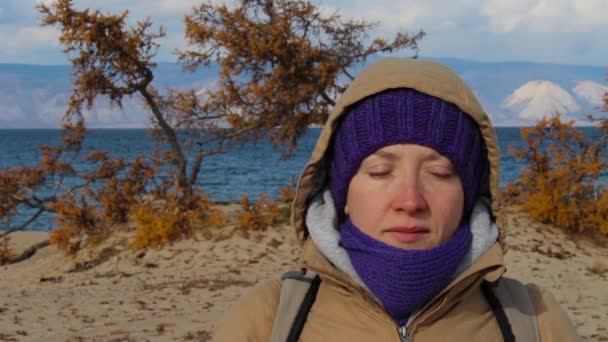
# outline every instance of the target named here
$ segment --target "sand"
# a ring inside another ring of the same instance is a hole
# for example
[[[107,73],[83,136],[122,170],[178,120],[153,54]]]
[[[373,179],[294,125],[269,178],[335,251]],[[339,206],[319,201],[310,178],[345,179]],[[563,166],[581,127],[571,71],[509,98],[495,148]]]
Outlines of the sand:
[[[126,247],[133,231],[126,231],[116,235],[93,250],[86,250],[73,258],[65,257],[53,246],[42,249],[31,258],[21,263],[0,267],[0,341],[210,341],[214,324],[235,300],[258,282],[279,275],[292,268],[297,260],[298,246],[288,225],[278,225],[263,232],[255,232],[246,237],[230,234],[233,228],[225,227],[189,240],[180,241],[160,250],[135,251]],[[586,241],[576,241],[554,228],[532,222],[523,214],[514,212],[509,215],[510,233],[506,240],[509,250],[506,257],[508,274],[527,282],[534,282],[550,290],[566,310],[577,326],[583,341],[608,341],[608,248]],[[13,249],[22,250],[48,237],[46,233],[24,232],[13,234]]]

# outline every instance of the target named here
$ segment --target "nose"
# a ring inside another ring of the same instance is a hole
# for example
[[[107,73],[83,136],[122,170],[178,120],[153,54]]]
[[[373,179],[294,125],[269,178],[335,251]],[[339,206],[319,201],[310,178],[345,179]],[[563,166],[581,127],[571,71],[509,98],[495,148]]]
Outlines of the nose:
[[[423,211],[429,208],[428,206],[422,192],[421,185],[416,175],[403,175],[398,183],[394,188],[393,202],[392,205],[394,210],[407,212],[408,213],[414,213]]]

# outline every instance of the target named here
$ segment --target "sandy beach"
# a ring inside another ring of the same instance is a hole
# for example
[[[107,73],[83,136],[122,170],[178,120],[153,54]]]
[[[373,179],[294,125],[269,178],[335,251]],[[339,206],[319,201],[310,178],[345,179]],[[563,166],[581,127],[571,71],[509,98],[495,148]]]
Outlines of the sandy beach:
[[[82,251],[74,258],[66,257],[53,246],[41,249],[32,258],[17,264],[0,267],[0,341],[210,341],[215,323],[233,302],[257,283],[266,279],[279,276],[297,262],[299,248],[294,235],[287,225],[270,227],[267,231],[250,233],[248,237],[230,233],[234,228],[229,226],[198,235],[193,239],[180,241],[159,250],[136,251],[127,248],[133,230],[117,234],[94,249]],[[534,282],[550,290],[575,322],[583,341],[608,341],[608,247],[590,241],[573,239],[553,227],[531,222],[524,214],[513,211],[509,214],[509,234],[505,240],[509,249],[506,258],[508,274],[525,282]],[[43,232],[23,232],[12,235],[12,247],[19,252],[49,236]]]

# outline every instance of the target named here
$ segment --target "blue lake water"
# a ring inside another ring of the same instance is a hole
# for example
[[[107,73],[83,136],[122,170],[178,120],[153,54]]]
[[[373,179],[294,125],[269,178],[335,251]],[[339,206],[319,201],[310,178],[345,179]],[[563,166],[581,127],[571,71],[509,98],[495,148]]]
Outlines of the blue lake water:
[[[281,150],[264,141],[242,145],[224,154],[216,155],[204,159],[198,181],[203,190],[209,193],[212,200],[227,201],[238,200],[243,192],[254,198],[267,192],[277,197],[279,186],[285,186],[293,177],[297,177],[308,159],[320,132],[320,128],[312,128],[304,135],[292,157],[286,160],[280,160]],[[56,144],[58,138],[61,134],[60,130],[0,130],[0,169],[17,166],[37,165],[40,155],[39,144]],[[152,147],[153,140],[145,129],[102,129],[92,131],[86,139],[83,149],[83,154],[96,150],[108,151],[115,156],[130,160],[137,155],[148,154]],[[496,127],[501,151],[501,187],[518,178],[520,170],[524,165],[507,152],[508,146],[519,147],[523,145],[519,128]],[[28,230],[47,230],[52,227],[52,218],[47,214],[34,224]],[[580,128],[586,135],[592,137],[598,133],[594,128]],[[81,161],[76,163],[77,170],[87,170],[88,165]],[[28,212],[23,210],[23,218],[19,218],[12,224],[17,224],[27,216]],[[0,230],[4,228],[4,224],[0,222]]]

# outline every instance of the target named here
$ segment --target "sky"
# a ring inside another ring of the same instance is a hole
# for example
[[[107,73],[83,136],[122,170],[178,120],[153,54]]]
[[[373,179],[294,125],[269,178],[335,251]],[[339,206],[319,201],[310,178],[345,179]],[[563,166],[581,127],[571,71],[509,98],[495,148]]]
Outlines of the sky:
[[[605,35],[608,30],[608,0],[391,0],[316,0],[312,2],[321,7],[325,14],[337,11],[345,17],[377,21],[380,25],[371,35],[388,38],[400,31],[415,33],[422,29],[428,34],[421,42],[419,56],[425,58],[451,57],[486,62],[517,61],[564,64],[608,66],[608,40]],[[34,6],[40,1],[49,4],[53,0],[0,0],[0,63],[49,64],[68,64],[68,59],[61,51],[57,41],[59,33],[54,27],[39,27],[40,17]],[[184,49],[183,28],[183,18],[198,1],[187,0],[72,0],[76,8],[90,8],[112,13],[128,10],[131,23],[149,17],[156,26],[163,25],[167,34],[158,53],[157,62],[171,62],[176,60],[174,49]]]

